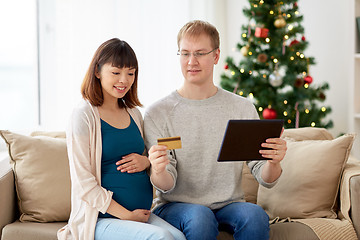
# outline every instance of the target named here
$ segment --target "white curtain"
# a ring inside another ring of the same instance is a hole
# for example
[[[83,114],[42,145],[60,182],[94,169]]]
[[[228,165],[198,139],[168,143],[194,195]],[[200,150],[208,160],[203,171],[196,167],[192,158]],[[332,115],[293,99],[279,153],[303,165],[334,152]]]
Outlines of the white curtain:
[[[128,42],[133,48],[137,55],[139,63],[139,97],[144,106],[142,111],[152,103],[179,87],[183,81],[177,56],[177,44],[176,39],[179,29],[187,22],[194,19],[201,19],[210,22],[216,26],[224,39],[225,29],[225,20],[226,1],[219,0],[93,0],[39,0],[40,26],[40,74],[41,86],[40,90],[41,102],[41,127],[48,129],[64,129],[74,106],[80,99],[80,85],[96,48],[103,42],[113,37],[117,37]]]

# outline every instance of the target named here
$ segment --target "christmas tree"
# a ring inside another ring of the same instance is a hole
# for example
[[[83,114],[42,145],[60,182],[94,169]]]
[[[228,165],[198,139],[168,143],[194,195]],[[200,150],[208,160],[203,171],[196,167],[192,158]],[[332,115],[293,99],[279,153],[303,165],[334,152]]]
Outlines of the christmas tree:
[[[331,107],[322,105],[326,98],[325,92],[330,86],[326,83],[318,85],[314,83],[309,71],[310,66],[316,63],[314,58],[306,55],[303,51],[309,46],[304,34],[304,29],[301,25],[303,18],[299,11],[297,0],[249,0],[250,6],[242,11],[249,20],[248,24],[242,26],[241,42],[236,45],[242,57],[237,65],[232,57],[226,59],[225,71],[222,75],[220,84],[222,88],[248,98],[253,102],[257,109],[260,117],[264,119],[284,119],[284,128],[303,127],[321,127],[330,128],[333,124],[331,120],[325,120],[326,115],[331,112]]]

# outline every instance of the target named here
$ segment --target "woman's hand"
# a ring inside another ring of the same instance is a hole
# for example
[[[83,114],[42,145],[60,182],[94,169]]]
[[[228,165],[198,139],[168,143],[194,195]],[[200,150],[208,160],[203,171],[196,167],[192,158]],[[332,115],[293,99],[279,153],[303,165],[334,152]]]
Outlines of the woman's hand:
[[[123,157],[121,161],[116,162],[116,165],[118,165],[117,169],[118,171],[131,173],[140,172],[146,169],[150,166],[150,162],[148,158],[145,156],[140,155],[136,153],[132,153]]]
[[[128,220],[140,222],[144,222],[144,223],[148,222],[149,217],[151,212],[149,210],[143,209],[138,209],[131,211],[128,217],[126,217],[126,219],[123,218],[122,220]]]
[[[114,200],[112,198],[109,206],[106,212],[120,219],[125,220],[129,220],[141,222],[147,222],[150,216],[150,210],[142,209],[137,209],[133,211],[130,211],[125,208]]]

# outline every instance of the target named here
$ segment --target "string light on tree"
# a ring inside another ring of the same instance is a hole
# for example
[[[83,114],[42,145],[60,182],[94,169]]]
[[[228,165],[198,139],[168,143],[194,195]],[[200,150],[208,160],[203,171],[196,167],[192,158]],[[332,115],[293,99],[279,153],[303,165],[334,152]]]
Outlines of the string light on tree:
[[[313,82],[313,78],[309,75],[309,59],[305,59],[307,60],[307,72],[305,77],[304,78],[304,82],[309,85],[310,84]]]

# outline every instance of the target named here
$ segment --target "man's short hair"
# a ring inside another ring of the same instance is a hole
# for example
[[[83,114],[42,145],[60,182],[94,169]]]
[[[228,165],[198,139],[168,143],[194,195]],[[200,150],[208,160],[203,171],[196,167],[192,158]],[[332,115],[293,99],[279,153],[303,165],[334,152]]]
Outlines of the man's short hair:
[[[201,34],[205,34],[209,36],[210,37],[213,49],[219,48],[220,43],[220,39],[219,34],[216,28],[211,24],[205,21],[198,20],[194,20],[187,23],[181,28],[178,34],[177,38],[178,50],[180,50],[180,43],[181,39],[187,35],[194,37],[200,36]]]

